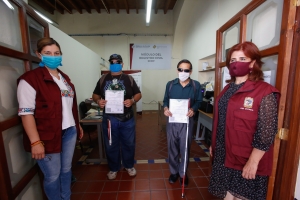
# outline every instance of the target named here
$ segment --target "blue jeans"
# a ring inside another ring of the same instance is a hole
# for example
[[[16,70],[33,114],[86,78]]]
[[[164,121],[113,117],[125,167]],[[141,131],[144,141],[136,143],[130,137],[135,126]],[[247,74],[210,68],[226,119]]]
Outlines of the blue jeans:
[[[49,200],[69,200],[71,195],[71,178],[72,174],[71,171],[72,161],[76,140],[77,134],[76,127],[72,126],[62,131],[62,149],[61,153],[46,154],[44,159],[36,160],[39,166],[44,175],[44,190]]]
[[[134,166],[135,144],[135,121],[133,117],[127,121],[123,122],[119,121],[114,116],[104,114],[102,123],[105,147],[107,160],[110,171],[116,172],[120,170],[121,166],[121,159],[122,161],[122,165],[126,168],[131,168]],[[107,120],[108,118],[111,122],[112,143],[113,144],[109,145],[108,134],[108,125]]]

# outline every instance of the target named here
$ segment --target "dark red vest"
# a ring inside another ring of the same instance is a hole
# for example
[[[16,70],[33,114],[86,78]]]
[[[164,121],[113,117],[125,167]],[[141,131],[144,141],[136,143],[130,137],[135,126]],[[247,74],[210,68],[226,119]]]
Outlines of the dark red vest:
[[[36,93],[36,107],[34,112],[34,116],[38,133],[39,133],[40,138],[45,144],[45,153],[57,153],[61,152],[62,128],[62,109],[61,92],[59,87],[54,81],[52,77],[48,71],[45,67],[39,67],[20,76],[17,82],[23,79],[35,89]],[[72,109],[73,115],[76,125],[77,131],[78,136],[79,134],[79,122],[76,95],[75,89],[68,76],[59,70],[58,70],[72,88],[74,91],[73,107]],[[30,152],[31,150],[30,141],[27,135],[24,130],[23,142],[25,150]]]
[[[258,114],[259,108],[262,98],[272,93],[278,93],[278,103],[279,101],[279,91],[268,83],[261,81],[253,82],[255,81],[246,81],[244,85],[229,99],[226,115],[225,138],[225,149],[226,153],[225,160],[225,166],[231,168],[241,171],[248,160],[253,149],[252,144],[253,139],[257,126]],[[273,143],[269,150],[264,155],[260,161],[258,166],[257,173],[259,175],[271,175],[273,159]],[[213,155],[216,145],[216,133],[218,121],[218,101],[227,90],[229,86],[228,84],[216,99],[214,107],[214,118],[212,136],[212,143]]]

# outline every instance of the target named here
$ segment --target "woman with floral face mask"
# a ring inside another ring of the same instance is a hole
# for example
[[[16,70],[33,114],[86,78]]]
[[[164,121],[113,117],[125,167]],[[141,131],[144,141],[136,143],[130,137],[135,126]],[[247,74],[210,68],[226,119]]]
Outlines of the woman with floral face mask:
[[[79,122],[75,88],[68,76],[58,69],[62,61],[62,53],[59,45],[53,38],[43,38],[37,41],[37,56],[42,60],[39,64],[39,68],[29,71],[22,75],[18,80],[18,87],[17,94],[19,105],[19,109],[18,113],[22,120],[23,126],[25,130],[23,141],[25,150],[31,152],[32,156],[37,162],[44,175],[44,190],[49,200],[66,199],[70,199],[71,192],[70,188],[71,184],[71,167],[73,154],[77,138],[81,139],[83,135]]]
[[[234,46],[228,52],[226,63],[229,69],[231,79],[227,81],[228,85],[223,90],[216,99],[214,107],[214,118],[212,136],[212,145],[209,150],[213,160],[212,172],[209,187],[209,192],[218,197],[227,200],[235,200],[239,199],[248,200],[266,200],[268,177],[272,173],[273,144],[277,129],[278,118],[277,117],[278,103],[280,95],[278,90],[269,84],[263,81],[263,73],[261,69],[262,64],[260,53],[256,45],[251,42],[245,42]]]
[[[189,154],[193,130],[193,125],[194,121],[193,117],[198,109],[202,100],[202,96],[200,84],[199,82],[191,79],[190,76],[192,72],[192,65],[190,61],[184,59],[179,62],[177,66],[178,76],[179,77],[167,83],[163,103],[164,111],[164,115],[168,117],[172,117],[172,113],[169,109],[169,105],[170,99],[184,99],[189,100],[190,105],[188,111],[186,115],[189,121],[188,123],[169,123],[169,119],[167,122],[167,131],[168,153],[170,174],[169,179],[169,183],[174,184],[180,177],[180,184],[183,185],[183,177],[185,177],[184,181],[184,185],[187,186],[189,180],[186,174],[186,170],[188,166],[189,158]],[[187,138],[187,150],[185,153],[186,142]],[[179,156],[181,153],[181,163],[179,160]],[[188,127],[188,134],[187,131],[187,125]]]

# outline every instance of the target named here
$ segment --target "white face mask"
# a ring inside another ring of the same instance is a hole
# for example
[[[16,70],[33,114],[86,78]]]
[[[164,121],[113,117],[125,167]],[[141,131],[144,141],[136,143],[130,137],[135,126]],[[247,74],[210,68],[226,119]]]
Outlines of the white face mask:
[[[183,82],[189,78],[190,74],[191,73],[185,72],[179,72],[179,78],[181,82]]]

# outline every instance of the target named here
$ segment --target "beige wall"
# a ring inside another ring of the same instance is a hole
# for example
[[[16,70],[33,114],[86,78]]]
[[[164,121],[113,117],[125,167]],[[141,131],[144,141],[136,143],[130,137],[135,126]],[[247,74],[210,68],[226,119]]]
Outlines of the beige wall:
[[[165,14],[160,9],[156,15],[152,10],[150,26],[147,27],[145,23],[145,10],[140,10],[138,15],[135,10],[130,10],[130,15],[123,11],[118,14],[113,10],[108,15],[103,9],[99,15],[94,9],[91,15],[87,13],[80,14],[73,10],[74,14],[71,15],[67,13],[63,15],[56,13],[56,21],[59,25],[59,29],[69,34],[115,34],[126,33],[118,36],[74,36],[75,39],[96,53],[107,61],[101,61],[99,68],[106,69],[109,67],[107,60],[112,53],[117,53],[121,54],[124,60],[124,69],[129,70],[129,43],[157,43],[172,44],[172,65],[170,70],[143,70],[142,74],[143,110],[153,110],[157,109],[157,104],[149,102],[156,102],[163,99],[166,82],[177,77],[176,65],[181,59],[185,58],[190,59],[194,67],[192,78],[198,80],[198,60],[202,58],[215,53],[216,30],[252,0],[178,0],[173,10]],[[173,36],[132,36],[125,34],[170,34]],[[96,84],[97,79],[93,80]]]
[[[175,39],[174,44],[179,41],[179,45],[178,43],[177,46],[182,46],[182,57],[189,59],[193,64],[195,70],[198,70],[198,60],[202,58],[210,55],[215,54],[216,44],[216,31],[226,22],[231,18],[252,0],[213,0],[209,1],[203,0],[188,0],[184,2],[181,15],[186,19],[180,23],[182,24],[177,24],[178,28],[176,30],[174,37],[177,41]],[[198,79],[198,75],[197,71],[194,71],[192,78]],[[181,29],[186,29],[185,33],[181,34],[178,30],[183,30]],[[205,80],[198,80],[203,83]]]
[[[151,17],[150,26],[146,26],[145,19],[145,11],[140,9],[137,15],[135,10],[130,10],[130,15],[123,11],[117,14],[112,9],[110,14],[103,12],[100,14],[94,12],[91,14],[81,14],[77,13],[72,15],[67,14],[63,15],[58,15],[58,23],[61,30],[69,34],[117,34],[124,33],[123,35],[117,36],[74,36],[73,38],[92,50],[105,60],[100,67],[101,69],[106,70],[110,67],[107,61],[110,55],[114,53],[118,53],[123,57],[124,65],[124,70],[129,70],[130,61],[129,44],[132,43],[158,44],[156,43],[167,44],[173,44],[173,12],[169,10],[167,14],[164,14],[162,10],[159,10],[157,15],[152,13]],[[157,109],[157,102],[163,99],[166,82],[176,76],[176,71],[172,70],[143,70],[142,75],[142,92],[143,110],[153,110]],[[166,34],[172,36],[139,36],[125,35],[128,34]],[[176,65],[176,63],[172,63],[172,67]],[[96,85],[97,79],[93,79]]]

